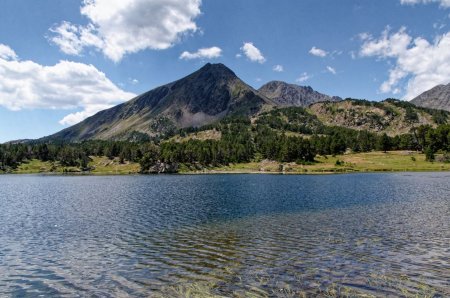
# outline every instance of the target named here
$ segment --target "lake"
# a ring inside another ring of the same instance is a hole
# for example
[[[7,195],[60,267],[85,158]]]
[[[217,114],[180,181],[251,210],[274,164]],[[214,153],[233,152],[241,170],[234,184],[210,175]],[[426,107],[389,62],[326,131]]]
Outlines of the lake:
[[[303,176],[269,175],[171,175],[149,176],[68,176],[0,175],[0,296],[33,297],[39,296],[156,297],[175,297],[188,295],[238,297],[296,297],[300,295],[343,296],[347,295],[402,296],[412,295],[438,297],[450,297],[450,173],[390,173],[384,174],[308,175]]]

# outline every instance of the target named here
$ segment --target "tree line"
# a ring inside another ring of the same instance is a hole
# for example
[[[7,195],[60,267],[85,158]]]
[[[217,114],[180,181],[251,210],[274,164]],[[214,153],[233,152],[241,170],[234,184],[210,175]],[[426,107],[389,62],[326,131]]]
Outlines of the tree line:
[[[33,159],[56,162],[63,166],[71,166],[89,170],[90,156],[105,156],[111,159],[117,158],[121,162],[127,161],[140,163],[143,172],[148,171],[151,166],[158,162],[208,166],[226,165],[230,163],[241,163],[266,159],[287,162],[307,163],[314,162],[316,155],[338,155],[350,150],[354,152],[367,152],[375,150],[383,151],[394,150],[415,150],[425,152],[428,161],[433,161],[437,152],[450,152],[450,125],[444,123],[436,128],[425,125],[413,129],[410,133],[393,137],[383,134],[377,134],[364,130],[360,131],[341,127],[311,126],[307,128],[319,132],[307,135],[299,133],[308,130],[302,128],[291,131],[285,131],[282,126],[274,128],[270,124],[273,119],[267,119],[259,123],[252,124],[249,119],[237,118],[226,119],[216,124],[201,129],[214,129],[220,131],[222,137],[217,140],[200,140],[192,139],[182,142],[172,140],[136,142],[114,141],[87,141],[79,143],[52,142],[48,143],[33,142],[23,143],[9,143],[0,145],[0,171],[8,171],[16,168],[22,163]],[[180,131],[180,135],[195,134],[198,129],[189,129]]]

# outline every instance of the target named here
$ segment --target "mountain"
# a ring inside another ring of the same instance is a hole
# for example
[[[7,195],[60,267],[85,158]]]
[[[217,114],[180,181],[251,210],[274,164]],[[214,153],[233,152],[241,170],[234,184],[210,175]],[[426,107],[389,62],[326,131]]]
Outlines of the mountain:
[[[435,128],[441,124],[449,123],[450,117],[450,112],[419,107],[408,102],[394,99],[389,99],[379,102],[348,98],[337,102],[320,102],[312,104],[308,108],[300,107],[278,107],[254,115],[248,125],[247,131],[258,131],[268,126],[274,132],[291,136],[325,135],[337,127],[357,131],[366,131],[372,133],[381,134],[385,133],[389,136],[393,137],[405,134],[410,134],[414,128],[425,125]],[[201,128],[193,132],[174,136],[171,140],[177,142],[183,142],[191,140],[218,140],[222,139],[221,124]],[[255,126],[259,125],[260,129]]]
[[[410,101],[415,105],[428,108],[439,109],[443,110],[450,111],[450,83],[446,85],[439,85],[423,93]]]
[[[231,115],[241,115],[248,116],[256,114],[265,107],[275,105],[272,101],[259,93],[236,76],[234,72],[222,64],[208,64],[197,71],[177,81],[158,87],[122,104],[100,112],[71,127],[65,129],[44,139],[54,139],[70,141],[79,141],[89,139],[103,139],[130,140],[144,137],[161,135],[175,131],[180,128],[204,126]]]
[[[309,86],[301,86],[280,81],[271,81],[261,87],[258,91],[263,95],[270,99],[280,106],[292,106],[307,107],[312,104],[317,102],[334,101],[340,101],[342,98],[334,96],[333,97],[320,93],[314,90]]]
[[[347,99],[337,102],[326,102],[316,103],[310,106],[309,111],[318,118],[323,125],[330,126],[336,126],[359,130],[365,130],[377,133],[385,133],[392,136],[409,133],[413,127],[417,127],[423,125],[428,125],[435,127],[439,124],[446,123],[450,119],[448,112],[418,107],[408,102],[394,99],[389,99],[379,102],[351,99]]]
[[[59,140],[73,142],[93,139],[108,140],[146,140],[150,138],[162,138],[174,135],[182,128],[199,127],[215,123],[225,117],[240,116],[251,118],[253,123],[266,113],[263,123],[280,126],[291,127],[292,123],[284,123],[285,119],[290,119],[305,131],[321,126],[337,126],[392,135],[408,133],[412,127],[427,124],[434,126],[447,122],[450,113],[420,107],[408,102],[393,100],[387,100],[383,102],[373,102],[362,100],[342,100],[338,97],[331,97],[315,91],[310,87],[304,87],[277,81],[267,83],[257,91],[238,78],[234,72],[222,64],[207,64],[197,71],[181,79],[154,89],[134,98],[129,101],[98,113],[71,127],[65,129],[55,134],[41,139],[41,141],[52,141]],[[448,98],[449,85],[435,88],[427,92],[441,98]],[[283,117],[278,117],[277,111],[284,108],[293,109],[284,111]],[[294,109],[303,109],[306,113]],[[267,114],[273,110],[275,114]],[[439,100],[442,104],[445,100]]]

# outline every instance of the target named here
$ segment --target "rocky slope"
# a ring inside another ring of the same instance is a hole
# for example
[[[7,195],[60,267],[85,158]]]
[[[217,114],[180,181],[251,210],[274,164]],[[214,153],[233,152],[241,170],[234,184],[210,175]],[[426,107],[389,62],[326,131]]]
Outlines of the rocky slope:
[[[430,125],[435,127],[440,123],[447,121],[448,117],[448,113],[434,110],[419,108],[407,102],[391,99],[380,102],[375,102],[360,100],[347,99],[340,102],[329,102],[317,103],[310,106],[310,110],[324,125],[344,127],[359,130],[366,130],[379,133],[386,133],[391,136],[399,135],[410,132],[412,128],[422,125]]]
[[[373,102],[365,100],[347,99],[337,102],[323,102],[312,104],[309,108],[297,107],[276,107],[268,111],[262,112],[251,118],[251,131],[256,131],[255,126],[268,126],[273,130],[291,136],[300,136],[308,138],[312,134],[320,135],[325,132],[327,127],[342,127],[357,130],[363,130],[380,134],[385,133],[390,136],[394,136],[411,133],[414,128],[423,125],[429,125],[436,128],[439,124],[449,123],[450,117],[450,112],[418,107],[408,102],[390,99],[380,102]],[[183,136],[175,136],[169,140],[183,142],[191,140],[220,140],[222,135],[213,128],[206,126],[207,130],[196,131]]]
[[[340,101],[342,98],[335,96],[329,96],[318,92],[314,90],[309,86],[301,86],[280,81],[271,81],[261,87],[258,91],[273,101],[280,106],[292,106],[307,107],[312,104],[317,102],[334,101]]]
[[[249,116],[257,113],[266,106],[274,106],[273,102],[260,94],[237,77],[234,72],[222,64],[211,64],[207,63],[204,67],[182,79],[154,89],[139,96],[127,102],[101,112],[73,126],[46,138],[70,141],[79,141],[89,139],[139,139],[143,137],[162,135],[181,128],[202,126],[209,124],[229,115],[242,115]]]
[[[418,106],[435,109],[440,109],[450,111],[450,83],[446,85],[439,85],[423,93],[417,97],[410,102]]]

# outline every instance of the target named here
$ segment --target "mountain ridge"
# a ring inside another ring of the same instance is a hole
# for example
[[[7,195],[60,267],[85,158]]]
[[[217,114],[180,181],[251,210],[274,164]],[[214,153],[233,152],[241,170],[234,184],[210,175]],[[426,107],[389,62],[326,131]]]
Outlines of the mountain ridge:
[[[339,97],[335,96],[331,96],[320,93],[316,91],[310,86],[302,86],[294,84],[287,83],[282,81],[270,81],[259,88],[258,91],[273,101],[280,106],[292,106],[307,107],[312,104],[319,102],[330,101],[338,101],[343,100]]]
[[[292,107],[304,108],[324,125],[337,126],[359,130],[366,130],[377,133],[386,133],[392,136],[408,132],[411,128],[421,125],[435,125],[447,122],[448,114],[435,110],[418,107],[411,103],[394,100],[387,100],[383,102],[376,102],[349,99],[343,100],[339,97],[326,95],[316,91],[309,86],[301,86],[280,81],[271,81],[256,90],[244,82],[230,69],[222,64],[212,64],[208,63],[196,71],[176,81],[157,87],[115,107],[101,111],[77,124],[39,140],[46,141],[59,140],[73,142],[95,139],[106,140],[123,140],[136,141],[153,139],[158,140],[178,133],[180,129],[197,128],[215,123],[227,117],[242,116],[256,122],[260,114],[274,110]]]
[[[438,85],[424,92],[415,98],[410,101],[412,103],[418,106],[429,108],[445,110],[450,112],[450,83],[443,85],[445,84]]]
[[[176,81],[157,87],[138,96],[126,102],[106,110],[101,111],[79,123],[45,138],[50,139],[60,139],[72,141],[79,141],[87,139],[132,139],[134,135],[145,135],[154,136],[167,133],[180,128],[195,127],[210,124],[228,115],[239,115],[250,116],[260,111],[265,106],[273,106],[274,103],[237,77],[235,73],[223,64],[208,64],[198,70]]]

